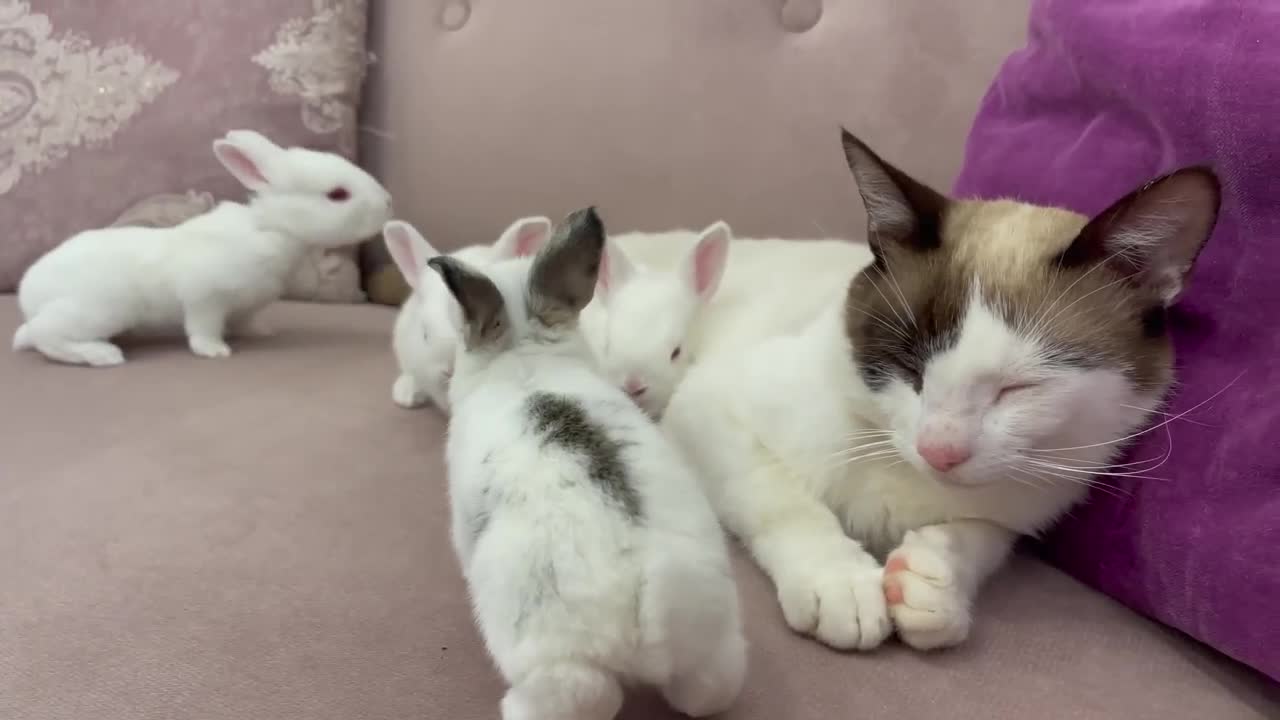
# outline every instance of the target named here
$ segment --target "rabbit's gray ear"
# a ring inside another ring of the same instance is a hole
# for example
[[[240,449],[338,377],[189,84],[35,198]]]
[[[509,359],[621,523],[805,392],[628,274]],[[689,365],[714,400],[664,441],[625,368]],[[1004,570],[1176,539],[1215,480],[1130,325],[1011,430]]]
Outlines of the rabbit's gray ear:
[[[536,256],[531,270],[528,294],[529,315],[545,326],[552,327],[576,321],[578,314],[592,299],[597,281],[606,238],[605,228],[594,207],[588,207],[569,214],[560,225],[551,239]]]
[[[457,301],[462,312],[464,344],[467,350],[496,349],[507,345],[511,336],[511,329],[504,298],[491,279],[462,262],[447,255],[439,255],[427,261],[427,265],[440,274],[446,286]]]

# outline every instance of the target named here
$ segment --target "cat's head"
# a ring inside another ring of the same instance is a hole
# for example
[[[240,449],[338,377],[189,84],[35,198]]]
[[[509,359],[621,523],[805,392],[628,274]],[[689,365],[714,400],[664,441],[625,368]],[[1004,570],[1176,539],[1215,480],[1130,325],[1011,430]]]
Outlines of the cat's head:
[[[1167,309],[1181,293],[1190,270],[1214,226],[1220,200],[1217,177],[1206,168],[1185,168],[1151,181],[1122,198],[1092,219],[1066,210],[1006,201],[959,201],[946,197],[891,166],[846,130],[843,149],[868,213],[868,240],[875,261],[849,285],[843,320],[856,372],[904,460],[945,482],[973,486],[1001,480],[1048,481],[1055,475],[1085,480],[1083,468],[1104,463],[1159,403],[1172,380],[1173,354],[1166,327]]]

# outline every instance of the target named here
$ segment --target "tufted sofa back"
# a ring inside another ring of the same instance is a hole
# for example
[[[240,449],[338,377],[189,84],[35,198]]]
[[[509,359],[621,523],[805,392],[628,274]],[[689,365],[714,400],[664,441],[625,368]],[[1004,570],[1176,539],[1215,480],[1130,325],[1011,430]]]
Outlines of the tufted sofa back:
[[[579,206],[597,203],[612,231],[703,225],[724,217],[739,235],[861,237],[864,220],[838,146],[838,126],[843,123],[894,162],[940,187],[948,186],[959,169],[965,135],[979,100],[1003,57],[1023,40],[1027,11],[1025,0],[711,0],[527,0],[503,3],[474,0],[373,0],[370,37],[376,58],[367,90],[362,141],[367,161],[395,193],[400,212],[442,249],[491,240],[511,219],[526,214],[560,215]]]

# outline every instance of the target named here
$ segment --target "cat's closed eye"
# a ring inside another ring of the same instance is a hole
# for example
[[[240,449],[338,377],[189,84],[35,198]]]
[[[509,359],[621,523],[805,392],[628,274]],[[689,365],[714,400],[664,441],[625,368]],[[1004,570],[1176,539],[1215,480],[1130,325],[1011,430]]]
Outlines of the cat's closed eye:
[[[997,395],[996,401],[999,402],[1008,398],[1014,395],[1037,387],[1040,383],[1030,382],[1021,382],[1003,385]]]

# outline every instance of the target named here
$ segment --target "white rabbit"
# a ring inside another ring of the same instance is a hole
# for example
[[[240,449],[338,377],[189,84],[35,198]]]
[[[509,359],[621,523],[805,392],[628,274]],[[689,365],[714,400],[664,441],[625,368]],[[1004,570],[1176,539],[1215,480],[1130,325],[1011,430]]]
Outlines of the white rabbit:
[[[624,389],[649,413],[658,418],[693,361],[710,351],[743,349],[767,337],[799,331],[844,290],[852,277],[872,260],[867,246],[836,239],[808,240],[732,238],[729,226],[719,221],[701,232],[631,233],[610,238],[601,270],[597,298],[584,317],[586,331],[606,377]]]
[[[232,352],[223,337],[227,334],[269,334],[254,314],[277,298],[309,249],[350,245],[376,233],[391,214],[391,196],[370,174],[337,155],[297,147],[282,149],[256,131],[234,130],[212,144],[215,156],[253,195],[247,204],[222,202],[213,209],[171,228],[125,227],[90,230],[75,235],[34,262],[19,284],[19,302],[26,320],[13,335],[14,350],[34,348],[54,361],[108,367],[124,362],[123,352],[110,339],[130,331],[148,334],[184,330],[192,353],[206,357],[226,357]]]
[[[457,305],[438,274],[427,267],[427,260],[440,254],[411,224],[393,219],[383,227],[383,237],[393,260],[412,290],[400,309],[393,330],[392,346],[399,370],[392,387],[392,398],[396,404],[406,408],[418,407],[429,401],[442,411],[448,412],[447,388],[453,369],[460,318]],[[513,222],[492,245],[474,245],[457,250],[450,255],[477,267],[486,266],[498,260],[529,255],[537,251],[549,236],[553,224],[547,217],[524,217]]]
[[[606,720],[619,712],[624,684],[658,686],[673,708],[696,717],[727,710],[741,691],[747,662],[739,604],[724,537],[694,475],[650,419],[620,391],[595,373],[594,359],[578,327],[579,312],[591,300],[605,240],[603,225],[592,207],[572,213],[536,257],[500,261],[483,272],[443,255],[429,261],[460,304],[462,340],[449,393],[453,409],[447,444],[453,539],[487,648],[510,687],[501,705],[504,720]]]
[[[728,224],[719,221],[699,233],[685,229],[659,233],[626,233],[608,239],[602,262],[595,298],[583,315],[583,328],[605,376],[628,394],[643,409],[657,417],[694,356],[687,340],[696,330],[721,281],[732,237]],[[640,262],[632,262],[631,255],[637,256]]]

